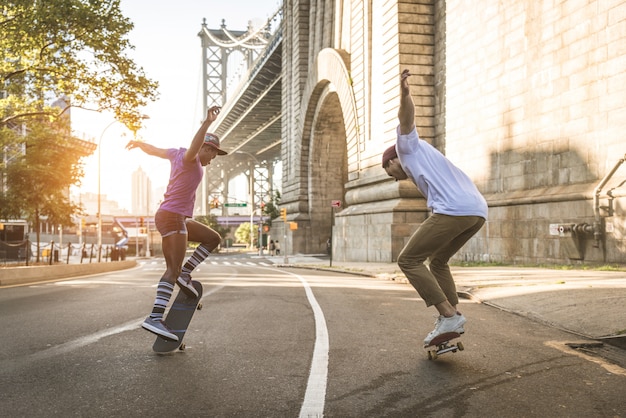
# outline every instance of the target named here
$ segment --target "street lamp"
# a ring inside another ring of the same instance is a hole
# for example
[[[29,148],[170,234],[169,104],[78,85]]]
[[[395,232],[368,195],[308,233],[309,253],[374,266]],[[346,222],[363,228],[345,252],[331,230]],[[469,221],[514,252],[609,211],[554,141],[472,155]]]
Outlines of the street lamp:
[[[105,127],[100,136],[98,143],[98,164],[97,187],[97,218],[98,222],[97,231],[98,258],[98,262],[100,262],[100,258],[102,242],[102,225],[101,202],[101,142],[106,131],[113,125],[119,121],[115,120],[109,124]],[[141,119],[145,120],[151,118],[147,115],[142,115]]]
[[[250,241],[251,249],[253,246],[253,238],[252,229],[254,224],[253,217],[255,208],[254,205],[254,182],[253,167],[250,167],[250,177],[249,184],[251,200],[250,233]],[[263,213],[263,189],[261,186],[260,191],[260,198],[261,202],[260,209],[260,224],[258,230],[258,237],[259,255],[262,255],[262,235]],[[252,154],[248,152],[244,151],[235,151],[235,154],[244,154],[248,156],[259,166],[261,166],[261,164],[256,157]]]

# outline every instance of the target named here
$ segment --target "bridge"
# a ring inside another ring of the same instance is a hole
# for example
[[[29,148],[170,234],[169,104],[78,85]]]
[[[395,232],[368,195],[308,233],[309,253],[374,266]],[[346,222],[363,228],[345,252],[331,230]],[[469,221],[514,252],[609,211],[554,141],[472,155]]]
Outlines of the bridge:
[[[232,178],[245,174],[248,179],[248,186],[253,195],[251,211],[254,211],[273,197],[274,171],[275,165],[280,162],[281,140],[281,75],[282,33],[280,25],[281,9],[279,9],[259,28],[250,27],[245,31],[230,31],[223,22],[219,29],[209,29],[204,21],[199,35],[203,52],[203,69],[204,91],[203,102],[204,112],[213,105],[223,106],[220,118],[213,124],[212,131],[220,137],[222,147],[229,152],[228,156],[215,159],[207,168],[201,196],[198,200],[197,210],[205,215],[213,203],[221,208],[222,215],[227,215],[227,205],[232,202],[228,185]],[[237,84],[232,83],[232,79],[241,81]],[[236,68],[237,61],[234,57],[240,58]],[[239,74],[230,74],[235,70]]]
[[[281,208],[287,210],[287,220],[299,226],[291,231],[280,221],[272,225],[272,236],[289,236],[283,246],[288,253],[323,254],[330,236],[336,260],[393,262],[414,230],[430,215],[426,203],[411,182],[390,180],[379,165],[382,151],[395,142],[400,71],[408,67],[416,113],[416,126],[421,138],[431,143],[471,177],[490,205],[488,224],[456,255],[457,259],[484,262],[568,263],[574,261],[625,262],[626,222],[623,183],[623,138],[626,119],[621,117],[626,104],[624,50],[612,47],[626,40],[626,20],[617,18],[597,0],[582,2],[594,11],[592,20],[577,7],[545,6],[494,4],[483,9],[461,1],[421,0],[375,2],[335,2],[324,0],[283,0],[283,5],[263,29],[237,32],[203,27],[200,34],[205,52],[206,106],[223,103],[224,109],[214,126],[231,156],[209,166],[201,202],[205,207],[211,195],[227,201],[229,179],[242,173],[248,176],[256,207],[272,193],[274,169],[280,166]],[[238,50],[247,66],[241,83],[227,93],[220,70]]]

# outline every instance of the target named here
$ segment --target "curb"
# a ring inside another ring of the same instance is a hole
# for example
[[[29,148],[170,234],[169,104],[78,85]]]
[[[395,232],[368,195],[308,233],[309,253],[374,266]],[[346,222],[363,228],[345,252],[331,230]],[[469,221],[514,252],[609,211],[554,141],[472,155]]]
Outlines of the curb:
[[[46,281],[52,281],[88,275],[97,274],[132,268],[137,265],[136,260],[119,261],[102,263],[72,264],[67,264],[36,266],[27,266],[0,268],[0,287],[12,286],[30,284]]]

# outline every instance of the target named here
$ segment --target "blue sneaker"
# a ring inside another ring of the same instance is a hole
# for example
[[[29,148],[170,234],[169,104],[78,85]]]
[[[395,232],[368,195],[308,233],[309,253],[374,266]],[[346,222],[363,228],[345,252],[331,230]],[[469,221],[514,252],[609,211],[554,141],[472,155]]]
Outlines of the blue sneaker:
[[[171,329],[166,325],[162,319],[157,319],[149,317],[142,323],[142,328],[143,328],[165,339],[172,341],[180,341],[177,335],[173,333]]]
[[[197,298],[199,294],[195,288],[192,283],[192,280],[190,276],[188,277],[179,276],[177,280],[177,283],[180,288],[184,291],[187,296]]]

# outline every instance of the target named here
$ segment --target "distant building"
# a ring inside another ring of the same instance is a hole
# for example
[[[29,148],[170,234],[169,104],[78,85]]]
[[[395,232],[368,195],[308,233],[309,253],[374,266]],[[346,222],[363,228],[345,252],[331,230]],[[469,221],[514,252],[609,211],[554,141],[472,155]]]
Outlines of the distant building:
[[[152,189],[151,181],[147,174],[146,174],[140,166],[137,170],[132,173],[132,182],[131,211],[133,215],[148,215],[156,209],[151,204],[152,194],[151,187]]]
[[[128,210],[119,207],[119,203],[113,200],[109,200],[105,194],[102,194],[100,203],[103,216],[107,215],[118,216],[128,216]],[[78,200],[82,205],[86,215],[92,215],[96,216],[98,211],[97,209],[98,205],[98,193],[81,193]],[[76,201],[75,196],[73,201]]]

